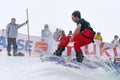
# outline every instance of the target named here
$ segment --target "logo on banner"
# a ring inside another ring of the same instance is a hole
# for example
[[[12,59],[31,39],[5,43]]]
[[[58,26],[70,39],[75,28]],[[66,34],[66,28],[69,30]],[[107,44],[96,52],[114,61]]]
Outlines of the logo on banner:
[[[41,38],[40,41],[38,41],[35,43],[34,52],[39,52],[39,53],[43,51],[47,52],[48,48],[48,44],[44,38]]]

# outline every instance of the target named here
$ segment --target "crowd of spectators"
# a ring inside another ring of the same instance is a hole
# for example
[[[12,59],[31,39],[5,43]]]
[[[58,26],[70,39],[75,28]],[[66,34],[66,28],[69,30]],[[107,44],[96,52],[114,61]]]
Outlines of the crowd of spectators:
[[[45,23],[44,28],[41,32],[41,37],[45,37],[50,38],[48,37],[53,37],[54,40],[58,42],[63,38],[66,36],[72,36],[72,32],[71,29],[67,35],[66,35],[64,30],[57,28],[56,29],[54,33],[53,32],[53,36],[52,33],[49,29],[49,25],[47,23],[46,25]],[[110,42],[113,44],[119,44],[120,43],[120,39],[118,35],[115,35],[113,40]],[[99,41],[103,41],[103,40],[102,36],[100,32],[97,32],[94,37],[94,39]]]
[[[66,35],[64,30],[57,28],[56,29],[54,33],[52,34],[51,30],[50,32],[49,26],[50,25],[46,24],[44,25],[44,29],[41,30],[41,37],[45,37],[48,38],[52,37],[55,41],[59,42],[60,40],[66,36],[72,36],[72,32],[71,29],[67,35]],[[112,41],[110,42],[113,44],[120,44],[120,39],[118,35],[114,35],[114,37]],[[102,36],[100,32],[97,32],[94,37],[94,39],[99,41],[103,41],[103,40]],[[4,34],[5,30],[6,29],[2,29],[2,36],[6,35]]]
[[[72,36],[72,30],[71,32],[70,30],[68,35],[66,35],[64,30],[57,28],[56,29],[54,33],[53,32],[53,36],[52,34],[50,30],[49,31],[49,27],[46,23],[44,27],[44,28],[41,32],[41,37],[47,37],[45,38],[53,37],[54,40],[58,42],[62,39],[67,36]]]
[[[120,39],[118,35],[114,35],[114,37],[112,41],[110,42],[113,44],[120,44]],[[94,39],[99,41],[103,41],[103,39],[100,32],[97,32],[94,38]]]

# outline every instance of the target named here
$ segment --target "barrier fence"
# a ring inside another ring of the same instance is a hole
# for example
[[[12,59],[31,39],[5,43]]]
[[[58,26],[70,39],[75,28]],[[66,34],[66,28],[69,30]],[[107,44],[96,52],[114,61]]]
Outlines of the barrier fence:
[[[88,45],[82,47],[82,50],[85,55],[89,55],[104,56],[111,57],[109,58],[114,57],[119,58],[120,56],[120,45],[118,44],[113,44],[104,42],[96,41],[95,39],[95,43],[92,43]],[[30,51],[32,55],[39,54],[43,54],[43,52],[46,54],[53,53],[57,48],[57,46],[58,42],[56,42],[51,38],[47,39],[49,38],[35,37],[37,36],[30,36],[30,40],[29,43],[30,47]],[[28,45],[27,35],[22,34],[18,34],[17,39],[18,51],[22,52],[27,54],[29,50]],[[7,43],[5,35],[5,31],[1,30],[0,31],[0,50],[6,50],[7,46]],[[74,56],[74,48],[73,43],[69,43],[64,52],[63,51],[63,55],[72,56]]]

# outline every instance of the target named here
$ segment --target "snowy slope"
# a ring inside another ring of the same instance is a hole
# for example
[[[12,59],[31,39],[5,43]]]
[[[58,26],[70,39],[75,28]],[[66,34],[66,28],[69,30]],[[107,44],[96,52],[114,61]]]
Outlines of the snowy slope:
[[[98,67],[97,69],[90,69],[83,67],[80,68],[82,69],[76,69],[67,67],[60,65],[58,65],[53,62],[43,62],[37,57],[9,57],[6,55],[0,54],[0,80],[92,80],[90,79],[95,80],[118,80],[120,79],[120,75],[116,72],[116,70],[107,71],[103,68]]]

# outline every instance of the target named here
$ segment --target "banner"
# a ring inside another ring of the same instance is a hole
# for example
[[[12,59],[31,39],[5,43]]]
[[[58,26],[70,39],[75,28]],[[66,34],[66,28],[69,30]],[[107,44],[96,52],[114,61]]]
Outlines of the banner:
[[[84,55],[91,55],[102,56],[111,57],[109,58],[114,57],[120,57],[120,45],[118,44],[113,44],[102,42],[95,40],[95,42],[88,45],[86,45],[82,47],[82,52],[83,50]],[[73,45],[73,43],[71,43],[67,46],[66,50],[67,49],[66,51],[68,56],[72,56],[71,55],[73,56],[75,53],[73,48],[75,47],[71,45]]]
[[[49,45],[47,45],[51,43],[49,43],[49,39],[45,38],[38,37],[34,36],[30,36],[30,43],[29,41],[30,45],[30,51],[32,54],[35,53],[41,53],[43,51],[48,52],[49,48]],[[17,42],[16,40],[18,47],[18,51],[25,53],[28,53],[29,50],[28,45],[28,40],[27,35],[19,34],[18,34],[17,38]],[[4,30],[0,30],[0,49],[5,50],[7,49],[7,40],[5,36],[5,31]]]
[[[82,47],[82,52],[83,50],[84,55],[93,55],[100,56],[115,57],[120,57],[120,45],[118,44],[112,44],[104,42],[96,41],[95,39],[95,43],[92,43],[88,45]],[[51,38],[47,39],[49,38],[35,37],[37,36],[30,36],[30,50],[31,54],[34,54],[32,55],[37,54],[50,53],[52,54],[57,48],[57,46],[58,42],[57,42]],[[28,53],[29,49],[28,46],[28,42],[27,35],[19,34],[18,33],[17,39],[18,51],[25,53]],[[5,36],[5,30],[0,30],[0,49],[5,50],[6,50],[7,46],[7,40]],[[63,51],[63,55],[71,56],[75,56],[74,46],[72,45],[75,43],[69,43],[64,52]]]

